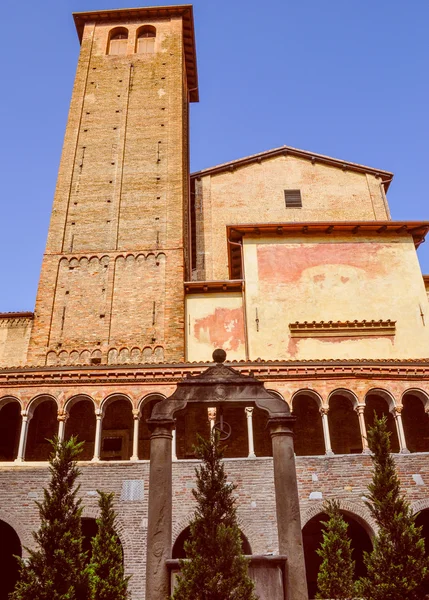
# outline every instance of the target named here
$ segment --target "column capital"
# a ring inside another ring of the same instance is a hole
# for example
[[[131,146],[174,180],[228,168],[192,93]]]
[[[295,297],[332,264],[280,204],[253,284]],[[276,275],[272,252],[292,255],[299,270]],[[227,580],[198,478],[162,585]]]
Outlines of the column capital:
[[[102,420],[103,416],[103,413],[101,408],[96,408],[95,411],[95,415],[97,420]]]
[[[285,416],[273,417],[269,418],[267,425],[268,425],[271,437],[280,436],[293,436],[294,425],[296,420],[295,416],[289,415],[291,416]]]
[[[207,412],[209,421],[216,420],[217,409],[214,407],[209,407],[208,409],[207,407]]]
[[[57,416],[57,420],[60,422],[66,422],[69,417],[69,414],[66,412],[58,412]]]
[[[403,409],[403,405],[395,405],[392,412],[393,413],[395,417],[399,415],[401,415]]]
[[[366,405],[360,403],[355,406],[355,411],[356,411],[358,415],[360,415],[364,414],[365,408]]]
[[[252,417],[254,409],[254,407],[245,407],[245,413],[248,418]]]
[[[175,419],[148,419],[147,422],[149,429],[151,433],[150,439],[157,438],[167,438],[172,439],[172,432],[175,427]]]
[[[319,408],[319,411],[322,416],[325,415],[327,415],[329,412],[329,407],[323,406]]]
[[[139,420],[141,416],[141,414],[140,409],[136,408],[138,409],[132,409],[133,419],[135,420]]]

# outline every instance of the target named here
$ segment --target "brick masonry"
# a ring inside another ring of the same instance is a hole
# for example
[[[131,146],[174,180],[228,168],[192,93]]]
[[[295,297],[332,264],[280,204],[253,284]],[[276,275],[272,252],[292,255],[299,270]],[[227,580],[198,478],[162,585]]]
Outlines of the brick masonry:
[[[81,464],[80,493],[84,506],[83,517],[97,517],[97,499],[93,492],[97,489],[115,492],[115,507],[118,512],[118,530],[123,547],[127,573],[132,575],[130,586],[134,600],[144,600],[148,486],[149,474],[149,461],[136,462]],[[370,532],[374,530],[374,525],[362,500],[371,475],[371,459],[367,456],[355,456],[315,457],[296,457],[301,507],[301,519],[303,526],[312,517],[321,511],[322,500],[309,500],[311,492],[322,492],[323,499],[335,497],[339,499],[342,508],[366,526]],[[226,459],[226,468],[229,480],[237,485],[238,512],[241,529],[248,539],[254,554],[277,552],[277,537],[272,462],[271,458],[251,459]],[[7,467],[3,464],[0,468],[0,519],[10,524],[17,532],[23,545],[32,546],[31,532],[38,526],[38,513],[34,500],[42,498],[42,488],[48,483],[48,471],[46,466]],[[427,452],[405,456],[395,455],[395,460],[406,496],[416,511],[429,507],[427,487],[429,483],[429,464]],[[194,472],[197,460],[173,462],[173,542],[189,522],[194,506],[192,491],[195,479]],[[120,500],[124,480],[142,480],[144,484],[144,500],[134,501]],[[412,474],[420,474],[425,485],[415,485]]]

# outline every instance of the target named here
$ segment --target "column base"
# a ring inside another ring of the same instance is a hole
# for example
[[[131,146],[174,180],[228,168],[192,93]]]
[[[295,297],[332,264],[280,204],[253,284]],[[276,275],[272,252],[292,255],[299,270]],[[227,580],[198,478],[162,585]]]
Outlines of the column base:
[[[25,462],[25,459],[23,458],[17,458],[12,461],[16,464],[21,464]]]
[[[256,454],[254,453],[249,453],[247,457],[247,458],[251,459],[256,458]]]
[[[100,462],[100,458],[98,457],[93,457],[90,462]]]
[[[364,450],[363,448],[362,454],[367,455],[372,455],[372,453],[370,449],[369,448],[365,448]]]
[[[325,456],[330,457],[336,456],[335,455],[333,451],[329,451],[325,453]]]
[[[129,460],[132,461],[137,462],[135,461],[139,461],[139,457],[137,456],[131,456]]]
[[[410,451],[406,448],[404,448],[400,450],[400,454],[410,454]]]

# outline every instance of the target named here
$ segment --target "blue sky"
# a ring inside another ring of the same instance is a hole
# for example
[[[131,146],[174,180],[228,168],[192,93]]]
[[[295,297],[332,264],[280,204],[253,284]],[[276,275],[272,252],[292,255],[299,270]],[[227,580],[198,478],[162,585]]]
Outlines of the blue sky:
[[[429,3],[425,0],[411,2],[315,0],[292,2],[285,0],[196,0],[194,4],[201,102],[191,107],[191,149],[192,171],[285,144],[395,172],[388,197],[394,220],[429,220],[426,175],[428,166],[429,46],[427,39]],[[1,172],[0,183],[1,213],[0,253],[3,257],[0,290],[0,311],[33,310],[79,48],[71,12],[134,6],[127,0],[24,0],[20,2],[5,2],[2,8],[3,24],[0,46],[3,55],[0,112],[2,116]],[[429,241],[418,250],[423,273],[429,273]]]

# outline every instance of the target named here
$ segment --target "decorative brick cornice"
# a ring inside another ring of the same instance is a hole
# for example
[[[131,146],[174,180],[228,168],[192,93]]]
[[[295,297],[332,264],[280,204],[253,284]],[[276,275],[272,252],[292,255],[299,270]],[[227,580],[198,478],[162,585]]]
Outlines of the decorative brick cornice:
[[[390,336],[395,334],[396,321],[386,320],[338,321],[300,322],[290,323],[289,326],[291,337],[297,338],[316,337],[331,337],[329,336],[342,337],[379,336],[386,335]]]
[[[53,385],[134,384],[159,383],[177,383],[187,376],[200,374],[212,363],[202,362],[198,363],[185,363],[149,365],[80,366],[72,367],[29,367],[0,369],[0,386],[13,386],[22,385],[31,387]],[[410,359],[408,360],[360,360],[270,361],[233,361],[227,364],[232,366],[243,375],[252,375],[263,381],[288,379],[292,380],[341,379],[345,378],[368,379],[392,379],[429,380],[429,359]]]

